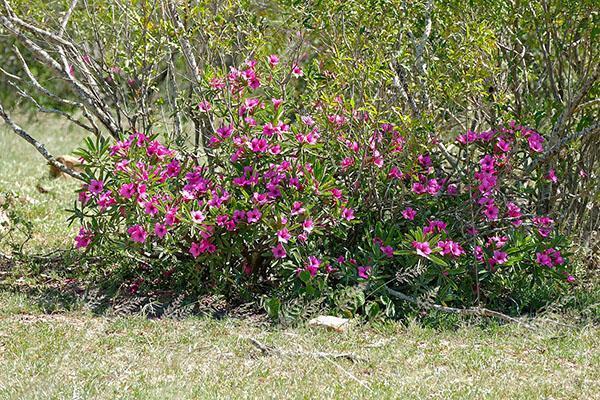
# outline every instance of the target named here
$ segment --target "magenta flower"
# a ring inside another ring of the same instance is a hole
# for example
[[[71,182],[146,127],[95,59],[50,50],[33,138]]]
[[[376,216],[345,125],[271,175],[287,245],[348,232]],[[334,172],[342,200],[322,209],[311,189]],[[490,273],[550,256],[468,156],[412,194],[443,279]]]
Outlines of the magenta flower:
[[[308,262],[306,265],[306,270],[309,271],[310,275],[314,277],[318,271],[319,268],[321,263],[321,260],[313,256],[309,256],[308,258]]]
[[[278,242],[277,246],[276,246],[271,249],[274,257],[277,259],[281,259],[286,257],[287,255],[287,253],[285,249],[280,242],[279,244]]]
[[[291,237],[291,235],[288,230],[287,228],[283,228],[277,232],[278,241],[282,243],[288,243],[288,241]]]
[[[417,254],[422,257],[426,257],[427,258],[429,254],[431,254],[432,251],[428,242],[421,242],[413,241],[412,244],[413,248],[415,249]]]
[[[384,246],[380,246],[380,249],[383,254],[388,257],[391,258],[394,256],[394,251],[392,247],[388,245]]]
[[[398,167],[394,166],[393,166],[388,173],[388,178],[401,179],[402,179],[404,175],[403,174]]]
[[[195,211],[191,211],[191,213],[192,221],[195,223],[202,223],[206,218],[206,217],[202,211],[197,210]]]
[[[293,77],[298,78],[304,75],[303,71],[298,65],[294,65],[292,69],[292,76],[295,76]]]
[[[444,256],[449,255],[455,257],[459,257],[465,253],[463,249],[460,244],[451,240],[447,240],[445,241],[439,241],[437,246],[441,248],[440,254]]]
[[[506,141],[503,137],[499,137],[497,142],[496,147],[501,151],[505,153],[509,152],[511,148],[510,146],[510,142]]]
[[[571,275],[568,275],[566,281],[567,279],[567,282],[571,283],[575,282],[575,278]]]
[[[410,207],[408,207],[402,211],[402,217],[408,220],[414,220],[414,219],[416,215],[417,214],[415,210]]]
[[[259,209],[255,208],[255,209],[248,211],[246,214],[247,219],[248,223],[252,223],[257,222],[261,219],[262,215],[261,211]]]
[[[554,184],[556,184],[558,183],[558,179],[555,173],[555,171],[554,169],[550,169],[546,177],[546,179]]]
[[[197,258],[201,253],[201,248],[199,244],[195,242],[193,242],[190,247],[189,252],[194,258]]]
[[[137,193],[137,189],[135,185],[136,184],[130,183],[128,184],[123,184],[119,190],[119,194],[125,199],[129,199]]]
[[[306,115],[308,116],[301,116],[301,121],[307,126],[313,126],[315,123],[314,119],[310,116]]]
[[[303,222],[302,227],[303,225],[303,230],[307,233],[311,233],[314,228],[314,223],[312,219],[307,219]]]
[[[295,201],[292,206],[291,215],[293,215],[293,216],[302,214],[306,211],[305,210],[302,206],[303,206],[303,203],[299,201]]]
[[[550,268],[554,266],[551,257],[545,252],[542,253],[538,252],[536,254],[536,263],[543,266],[550,267]]]
[[[144,243],[145,242],[147,237],[147,233],[141,225],[135,225],[127,229],[127,231],[129,234],[132,241],[140,243]]]
[[[167,230],[165,225],[164,224],[156,223],[154,228],[154,232],[159,238],[163,238],[167,233]]]
[[[276,66],[279,62],[280,61],[278,56],[273,54],[267,57],[268,61],[271,66],[272,67]]]
[[[103,181],[99,180],[91,180],[89,185],[88,186],[88,190],[93,194],[98,194],[102,192],[103,191],[104,185]]]
[[[531,132],[527,138],[529,146],[534,152],[538,152],[539,153],[543,152],[543,145],[544,139],[541,135],[537,134],[539,133]]]
[[[268,143],[266,139],[262,138],[255,138],[251,140],[250,145],[251,150],[256,153],[263,153],[267,151],[268,149]]]
[[[371,266],[361,266],[357,267],[357,273],[360,278],[364,279],[368,279],[372,268]]]
[[[499,212],[499,209],[491,202],[484,208],[483,213],[486,216],[487,220],[492,221],[497,220]]]
[[[419,195],[427,193],[427,189],[428,190],[426,186],[419,182],[415,182],[412,184],[412,188],[411,188],[414,193]]]
[[[201,112],[206,112],[210,111],[211,107],[211,104],[206,100],[204,100],[199,103],[198,108]]]
[[[282,99],[276,98],[272,98],[272,102],[275,110],[276,109],[277,110],[283,103],[284,100]]]
[[[75,245],[77,249],[81,248],[85,248],[88,247],[92,240],[94,236],[90,229],[89,230],[83,227],[81,227],[78,234],[75,238]]]
[[[149,201],[144,203],[144,209],[145,213],[153,216],[157,214],[158,214],[159,210],[158,209],[153,201]]]
[[[490,260],[491,265],[492,264],[503,264],[508,260],[508,256],[506,252],[501,251],[497,250],[494,250],[493,255],[493,256]]]
[[[348,221],[355,219],[354,209],[350,208],[343,207],[342,209],[341,216]]]

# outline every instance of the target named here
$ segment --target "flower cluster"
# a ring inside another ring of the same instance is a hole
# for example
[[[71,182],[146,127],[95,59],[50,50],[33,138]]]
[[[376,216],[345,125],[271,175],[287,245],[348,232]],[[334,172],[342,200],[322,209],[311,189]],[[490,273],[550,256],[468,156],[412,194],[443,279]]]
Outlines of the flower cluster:
[[[290,284],[310,293],[369,280],[386,285],[390,277],[419,265],[427,265],[426,273],[418,279],[419,285],[445,285],[444,293],[460,290],[470,296],[475,280],[493,280],[493,274],[517,274],[515,266],[565,268],[551,217],[525,213],[526,191],[519,191],[515,174],[524,157],[533,157],[544,149],[541,134],[513,123],[495,130],[478,133],[471,131],[457,137],[456,157],[466,164],[452,167],[438,151],[436,137],[419,138],[388,121],[379,122],[340,96],[329,101],[317,100],[308,111],[290,102],[279,83],[305,76],[299,65],[286,65],[274,54],[262,63],[248,61],[225,76],[211,78],[206,97],[198,100],[198,107],[215,125],[208,138],[210,157],[205,165],[161,143],[154,134],[134,132],[105,151],[92,148],[83,152],[91,171],[79,197],[83,226],[77,236],[75,246],[82,249],[120,241],[128,251],[174,255],[190,271],[204,270],[228,283],[252,277],[271,281],[271,286]],[[533,226],[538,235],[526,240]],[[474,264],[484,272],[473,271]],[[555,247],[546,245],[552,239]]]

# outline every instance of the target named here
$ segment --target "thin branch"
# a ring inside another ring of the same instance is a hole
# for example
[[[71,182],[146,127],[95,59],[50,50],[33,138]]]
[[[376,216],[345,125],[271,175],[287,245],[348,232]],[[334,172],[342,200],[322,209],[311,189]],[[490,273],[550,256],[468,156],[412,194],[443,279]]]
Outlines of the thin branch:
[[[79,180],[85,181],[83,177],[77,172],[69,168],[56,160],[56,158],[49,153],[43,144],[38,141],[30,135],[22,128],[13,121],[12,120],[5,111],[0,103],[0,115],[4,120],[16,134],[35,147],[38,152],[53,166],[65,173]]]
[[[387,290],[390,295],[401,300],[412,303],[424,308],[432,309],[446,313],[465,315],[488,317],[497,318],[509,322],[515,323],[530,329],[534,328],[518,319],[517,319],[502,313],[484,308],[479,307],[463,308],[457,308],[444,306],[436,304],[430,304],[422,302],[415,298],[395,290],[388,288]]]

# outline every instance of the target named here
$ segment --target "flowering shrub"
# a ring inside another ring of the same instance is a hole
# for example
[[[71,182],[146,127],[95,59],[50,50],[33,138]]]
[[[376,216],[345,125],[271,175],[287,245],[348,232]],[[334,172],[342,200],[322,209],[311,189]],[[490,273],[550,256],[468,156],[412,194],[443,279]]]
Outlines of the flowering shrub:
[[[79,154],[85,160],[88,183],[82,187],[73,217],[83,222],[75,241],[76,248],[142,261],[129,275],[131,290],[138,290],[141,283],[171,285],[177,280],[189,288],[237,294],[267,294],[275,299],[328,296],[345,311],[339,300],[350,288],[361,295],[351,313],[364,308],[374,314],[384,305],[388,314],[395,312],[386,290],[389,286],[417,296],[428,292],[444,303],[468,304],[478,301],[509,301],[513,284],[533,285],[572,280],[564,256],[565,240],[554,231],[552,217],[532,214],[535,204],[531,188],[558,179],[551,170],[541,181],[522,175],[522,168],[544,148],[544,138],[537,132],[514,124],[481,133],[467,132],[445,147],[437,136],[410,133],[391,121],[379,121],[343,98],[321,99],[301,106],[289,100],[289,92],[305,73],[299,65],[284,65],[274,54],[261,64],[251,61],[225,76],[210,78],[203,98],[198,100],[198,108],[213,124],[206,161],[176,151],[161,143],[157,135],[136,131],[115,144],[89,141]]]

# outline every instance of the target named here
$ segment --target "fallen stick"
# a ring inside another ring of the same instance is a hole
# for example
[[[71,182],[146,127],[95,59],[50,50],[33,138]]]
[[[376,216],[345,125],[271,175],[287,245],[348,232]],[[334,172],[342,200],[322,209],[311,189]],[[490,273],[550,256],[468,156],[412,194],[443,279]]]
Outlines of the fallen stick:
[[[404,294],[395,290],[387,288],[388,292],[391,296],[420,306],[424,308],[434,309],[442,312],[455,314],[480,316],[497,318],[502,320],[520,325],[532,330],[535,329],[530,325],[518,319],[502,313],[484,308],[479,307],[463,308],[448,307],[437,304],[429,304],[422,302],[415,298]]]
[[[334,359],[341,358],[348,359],[353,362],[357,362],[358,358],[352,353],[332,353],[324,352],[290,351],[272,348],[251,337],[240,337],[247,340],[257,348],[260,350],[263,355],[267,355],[274,354],[284,356],[302,356],[304,355],[318,358],[322,358],[333,364],[352,379],[371,392],[373,392],[369,385],[364,382],[347,370],[335,362]]]
[[[291,351],[289,350],[283,350],[270,347],[253,338],[249,337],[241,337],[247,340],[253,345],[260,350],[263,355],[267,355],[274,354],[284,356],[310,356],[318,358],[328,358],[333,359],[342,358],[347,359],[353,362],[356,362],[360,360],[352,353],[337,353],[321,352],[319,351],[315,352],[296,350]]]

